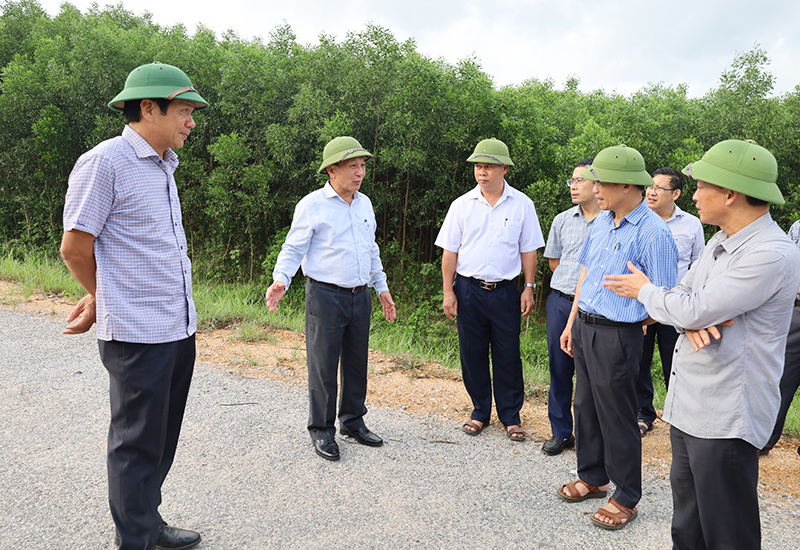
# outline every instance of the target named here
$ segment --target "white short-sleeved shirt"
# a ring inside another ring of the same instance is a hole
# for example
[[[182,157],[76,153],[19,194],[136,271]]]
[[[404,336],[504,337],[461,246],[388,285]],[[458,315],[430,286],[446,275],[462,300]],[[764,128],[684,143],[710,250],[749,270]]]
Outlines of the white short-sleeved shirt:
[[[456,272],[465,277],[472,277],[490,282],[513,279],[519,275],[522,267],[520,253],[533,252],[545,244],[533,202],[527,195],[513,188],[504,180],[504,191],[493,208],[483,196],[479,185],[455,200],[451,205],[435,242],[440,248],[458,254]]]

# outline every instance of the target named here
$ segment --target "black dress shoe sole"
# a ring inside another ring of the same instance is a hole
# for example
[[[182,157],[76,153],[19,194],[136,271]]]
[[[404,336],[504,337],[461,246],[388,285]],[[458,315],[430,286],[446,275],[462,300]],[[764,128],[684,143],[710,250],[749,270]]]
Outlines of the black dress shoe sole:
[[[195,541],[182,546],[177,547],[171,546],[162,546],[156,543],[156,550],[188,550],[195,547],[203,540],[199,538]],[[121,542],[119,536],[115,533],[114,542],[114,547],[117,548],[120,546]]]
[[[322,458],[326,460],[333,461],[339,461],[340,459],[340,455],[330,455],[322,453],[315,448],[315,453]]]

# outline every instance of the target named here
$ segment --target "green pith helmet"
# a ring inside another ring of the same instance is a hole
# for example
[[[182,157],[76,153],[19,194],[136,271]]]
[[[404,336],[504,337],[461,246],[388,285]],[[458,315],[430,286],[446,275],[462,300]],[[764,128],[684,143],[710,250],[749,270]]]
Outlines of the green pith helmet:
[[[641,186],[654,186],[654,181],[646,170],[643,157],[637,150],[623,145],[607,147],[598,153],[590,166],[581,173],[581,177],[593,181],[598,181],[619,184],[629,184]]]
[[[509,155],[508,147],[501,141],[494,138],[483,140],[477,144],[473,153],[467,160],[468,162],[479,163],[508,165],[513,166],[514,164]]]
[[[701,160],[691,163],[682,172],[695,179],[745,194],[751,197],[775,204],[784,204],[784,199],[777,185],[777,163],[775,157],[766,149],[758,145],[753,140],[725,140],[711,147],[703,156]]]
[[[357,140],[352,137],[346,136],[340,136],[330,141],[325,147],[323,153],[323,160],[318,173],[325,173],[327,167],[342,161],[358,157],[366,157],[371,158],[373,155],[366,150]]]
[[[108,103],[108,108],[118,112],[123,112],[125,101],[147,99],[180,99],[193,102],[197,110],[207,107],[208,103],[198,94],[187,75],[180,69],[171,65],[155,62],[138,67],[131,72],[127,78],[124,90]]]

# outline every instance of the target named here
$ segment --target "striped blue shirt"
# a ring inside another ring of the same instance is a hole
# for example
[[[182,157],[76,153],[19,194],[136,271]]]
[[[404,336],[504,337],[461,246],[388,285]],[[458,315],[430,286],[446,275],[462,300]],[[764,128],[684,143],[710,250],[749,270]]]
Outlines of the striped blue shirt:
[[[560,213],[555,217],[551,226],[544,254],[545,258],[559,259],[559,263],[550,282],[550,287],[565,294],[574,295],[582,268],[577,259],[594,221],[589,221],[583,216],[580,206],[578,205]]]
[[[654,285],[671,288],[677,284],[678,253],[672,234],[664,221],[642,201],[636,208],[623,218],[618,227],[614,223],[614,211],[603,211],[597,216],[578,259],[579,263],[587,268],[587,274],[582,283],[578,305],[580,309],[589,313],[600,315],[617,322],[641,322],[648,317],[646,309],[638,300],[618,296],[601,285],[606,275],[630,273],[626,262],[631,261],[636,267],[645,273]]]
[[[126,125],[121,136],[103,142],[79,158],[70,176],[63,217],[65,232],[75,229],[95,235],[94,250],[97,266],[97,336],[99,340],[150,344],[171,342],[187,338],[196,332],[196,313],[192,295],[191,267],[182,221],[180,204],[173,174],[178,165],[178,157],[168,148],[163,160],[137,132]]]

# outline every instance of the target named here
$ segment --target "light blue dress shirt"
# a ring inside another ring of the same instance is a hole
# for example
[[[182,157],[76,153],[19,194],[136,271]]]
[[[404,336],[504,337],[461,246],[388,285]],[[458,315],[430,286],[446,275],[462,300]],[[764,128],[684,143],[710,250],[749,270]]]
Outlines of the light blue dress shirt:
[[[698,258],[705,246],[705,239],[702,224],[700,219],[682,210],[675,204],[674,209],[672,214],[666,222],[673,235],[679,254],[678,272],[677,279],[679,281],[683,278],[689,269],[691,264]]]
[[[346,288],[368,285],[374,288],[377,294],[389,291],[379,254],[379,248],[375,240],[376,222],[371,202],[366,195],[356,191],[352,204],[348,204],[333,188],[328,181],[324,187],[307,195],[299,201],[296,207],[290,230],[284,243],[273,271],[273,279],[284,283],[288,289],[292,278],[301,264],[306,276],[316,280]]]

